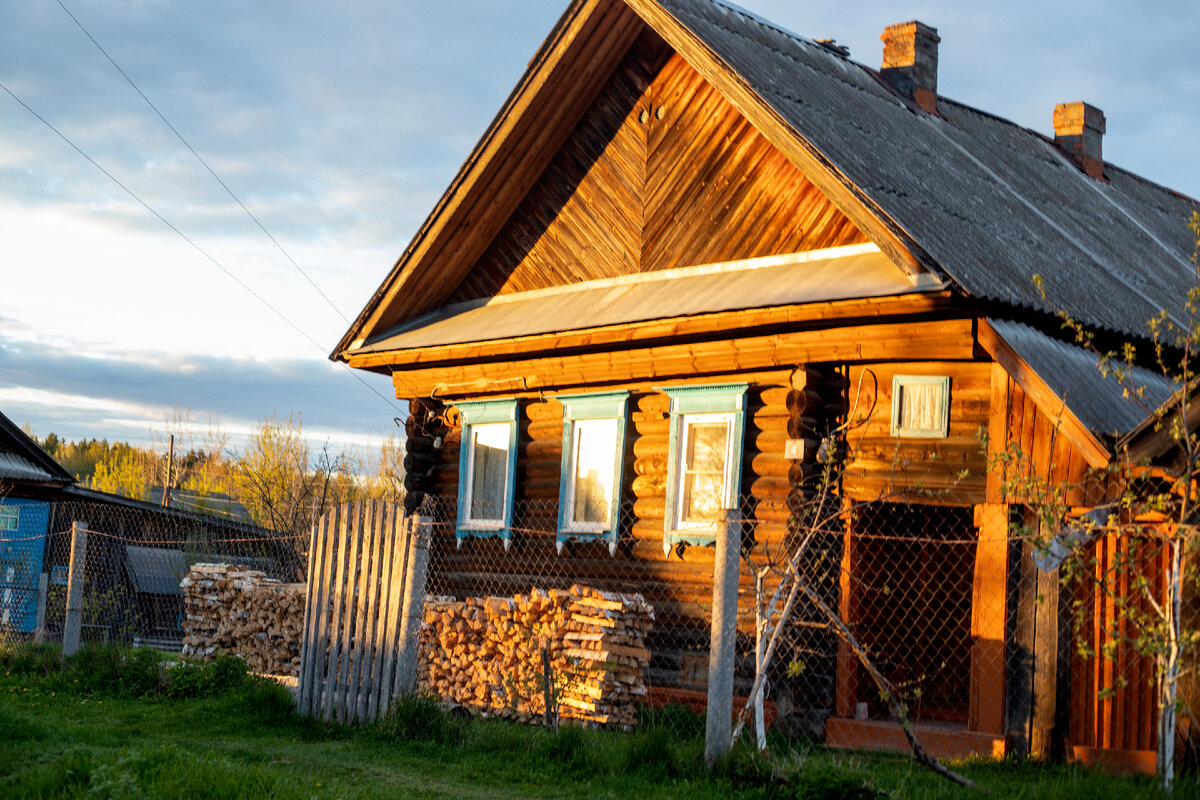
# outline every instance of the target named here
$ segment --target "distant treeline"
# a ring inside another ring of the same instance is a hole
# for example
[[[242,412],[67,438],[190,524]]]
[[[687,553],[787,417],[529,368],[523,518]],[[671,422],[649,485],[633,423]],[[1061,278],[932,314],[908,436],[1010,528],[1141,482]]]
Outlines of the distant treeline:
[[[68,441],[51,432],[43,438],[32,436],[44,450],[86,487],[140,500],[160,502],[169,477],[172,504],[192,511],[229,516],[247,516],[256,523],[279,531],[304,531],[332,505],[360,498],[380,498],[400,502],[403,498],[403,442],[396,438],[383,441],[378,460],[368,468],[358,456],[325,447],[314,453],[302,436],[300,415],[289,415],[283,418],[269,417],[253,431],[245,448],[240,452],[227,449],[223,435],[209,431],[204,446],[183,448],[184,436],[177,437],[174,458],[169,460],[167,446],[140,446],[94,438]]]

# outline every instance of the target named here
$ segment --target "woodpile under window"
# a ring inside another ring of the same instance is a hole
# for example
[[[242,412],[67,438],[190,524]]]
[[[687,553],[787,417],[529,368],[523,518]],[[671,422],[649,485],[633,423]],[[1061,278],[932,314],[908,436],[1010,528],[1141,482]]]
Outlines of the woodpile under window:
[[[641,595],[610,593],[576,585],[567,590],[538,591],[507,598],[427,599],[421,638],[420,687],[435,696],[496,716],[527,721],[544,718],[548,701],[560,718],[608,725],[635,726],[635,702],[647,694],[643,673],[651,656],[644,643],[655,613]]]

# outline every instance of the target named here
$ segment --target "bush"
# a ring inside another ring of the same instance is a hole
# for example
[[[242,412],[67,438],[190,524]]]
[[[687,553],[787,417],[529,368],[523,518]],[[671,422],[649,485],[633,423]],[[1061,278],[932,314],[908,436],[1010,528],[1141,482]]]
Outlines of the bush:
[[[133,697],[156,696],[161,694],[168,684],[162,659],[159,653],[151,649],[139,648],[127,651],[121,670],[120,687],[121,693]]]
[[[295,719],[294,713],[295,702],[290,691],[273,679],[254,676],[248,676],[250,682],[237,693],[235,702],[240,712],[262,724],[275,725],[286,723]]]
[[[248,686],[251,680],[244,661],[234,655],[222,654],[211,662],[206,663],[189,660],[180,660],[168,672],[168,685],[165,692],[167,697],[181,699],[213,696]]]
[[[121,680],[126,652],[126,648],[116,643],[85,642],[76,653],[65,659],[65,671],[81,691],[120,694]]]
[[[61,648],[58,644],[46,642],[19,641],[0,647],[0,668],[9,673],[30,674],[44,677],[58,671],[62,668]]]
[[[434,698],[427,695],[414,694],[399,698],[392,705],[388,712],[377,724],[377,731],[384,736],[407,740],[426,741],[441,744],[460,743],[466,734],[464,723],[457,719]]]

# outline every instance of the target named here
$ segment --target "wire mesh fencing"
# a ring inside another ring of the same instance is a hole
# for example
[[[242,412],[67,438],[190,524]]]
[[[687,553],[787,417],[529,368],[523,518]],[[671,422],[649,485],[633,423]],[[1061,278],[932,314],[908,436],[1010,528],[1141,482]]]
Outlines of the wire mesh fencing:
[[[744,497],[734,523],[741,542],[733,687],[735,713],[755,732],[752,697],[761,683],[763,723],[773,747],[812,740],[845,747],[907,747],[895,715],[903,712],[921,738],[942,755],[1018,752],[1069,755],[1105,748],[1144,753],[1155,749],[1156,672],[1149,627],[1161,588],[1164,554],[1161,538],[1104,537],[1077,543],[1075,560],[1047,559],[1049,534],[1019,506],[943,506],[925,499],[864,503],[831,498],[775,505]],[[417,510],[432,527],[421,640],[421,689],[478,714],[545,724],[583,724],[623,730],[663,724],[680,736],[701,735],[709,684],[715,558],[701,531],[689,545],[670,541],[642,498],[620,505],[618,535],[561,534],[556,501],[517,501],[504,529],[464,532],[458,525],[457,498],[428,495]],[[194,563],[235,564],[288,584],[305,581],[309,533],[278,533],[206,517],[100,503],[53,503],[44,536],[2,536],[2,628],[8,637],[63,637],[73,522],[88,531],[81,610],[81,639],[179,648],[188,611],[180,582]],[[1194,593],[1183,610],[1197,619]]]
[[[934,752],[949,756],[1022,752],[1065,756],[1067,747],[1154,749],[1154,664],[1129,619],[1119,620],[1123,591],[1143,585],[1133,576],[1105,575],[1104,541],[1082,546],[1078,560],[1100,571],[1089,577],[1072,566],[1046,562],[1047,537],[1020,507],[1000,506],[990,521],[984,508],[908,500],[850,503],[834,500],[791,503],[786,514],[745,498],[737,520],[741,543],[733,708],[753,729],[752,695],[761,672],[764,722],[777,744],[803,739],[852,748],[908,748],[896,716],[905,715]],[[458,530],[456,499],[429,496],[419,511],[434,521],[427,593],[424,688],[478,713],[544,722],[549,707],[562,719],[626,728],[664,720],[694,734],[707,699],[713,606],[714,549],[698,545],[663,546],[662,520],[648,526],[633,502],[621,506],[622,535],[615,541],[560,536],[554,501],[516,502],[510,528],[483,536]],[[608,629],[592,625],[579,598],[608,598]],[[642,622],[631,609],[643,600],[653,616]],[[599,653],[581,654],[579,642],[595,639]],[[1144,574],[1152,560],[1144,549],[1138,561]],[[571,683],[587,685],[582,705]]]
[[[277,533],[248,524],[130,504],[67,501],[50,504],[45,534],[24,535],[24,563],[30,565],[26,573],[14,574],[14,593],[21,592],[22,604],[10,607],[9,637],[37,637],[61,642],[66,619],[68,587],[71,571],[73,529],[84,532],[86,543],[74,562],[81,571],[80,640],[152,645],[167,650],[179,650],[183,638],[185,611],[180,583],[193,563],[208,562],[239,564],[285,582],[302,582],[305,578],[308,534]]]

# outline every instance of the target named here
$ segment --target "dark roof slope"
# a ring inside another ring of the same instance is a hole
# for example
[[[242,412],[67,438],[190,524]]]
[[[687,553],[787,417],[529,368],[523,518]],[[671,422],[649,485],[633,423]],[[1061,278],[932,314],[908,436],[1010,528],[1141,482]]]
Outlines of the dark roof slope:
[[[1066,408],[1095,434],[1115,439],[1128,433],[1171,397],[1178,387],[1160,373],[1137,366],[1130,368],[1124,382],[1115,375],[1101,372],[1098,356],[1092,352],[1051,337],[1024,324],[1002,320],[988,320],[995,330],[1050,388]],[[1053,418],[1057,409],[1043,409]]]
[[[44,451],[27,435],[6,416],[0,412],[0,479],[46,482],[69,484],[74,482],[74,477]]]
[[[1020,307],[1045,308],[1032,276],[1043,275],[1050,300],[1085,323],[1136,335],[1145,334],[1148,319],[1163,308],[1180,315],[1193,272],[1188,258],[1194,250],[1186,220],[1199,203],[1106,164],[1107,183],[1090,178],[1045,137],[1007,121],[940,98],[937,118],[903,103],[878,77],[876,72],[771,25],[742,10],[711,0],[655,0],[774,110],[790,127],[919,245],[934,263],[972,296]]]

